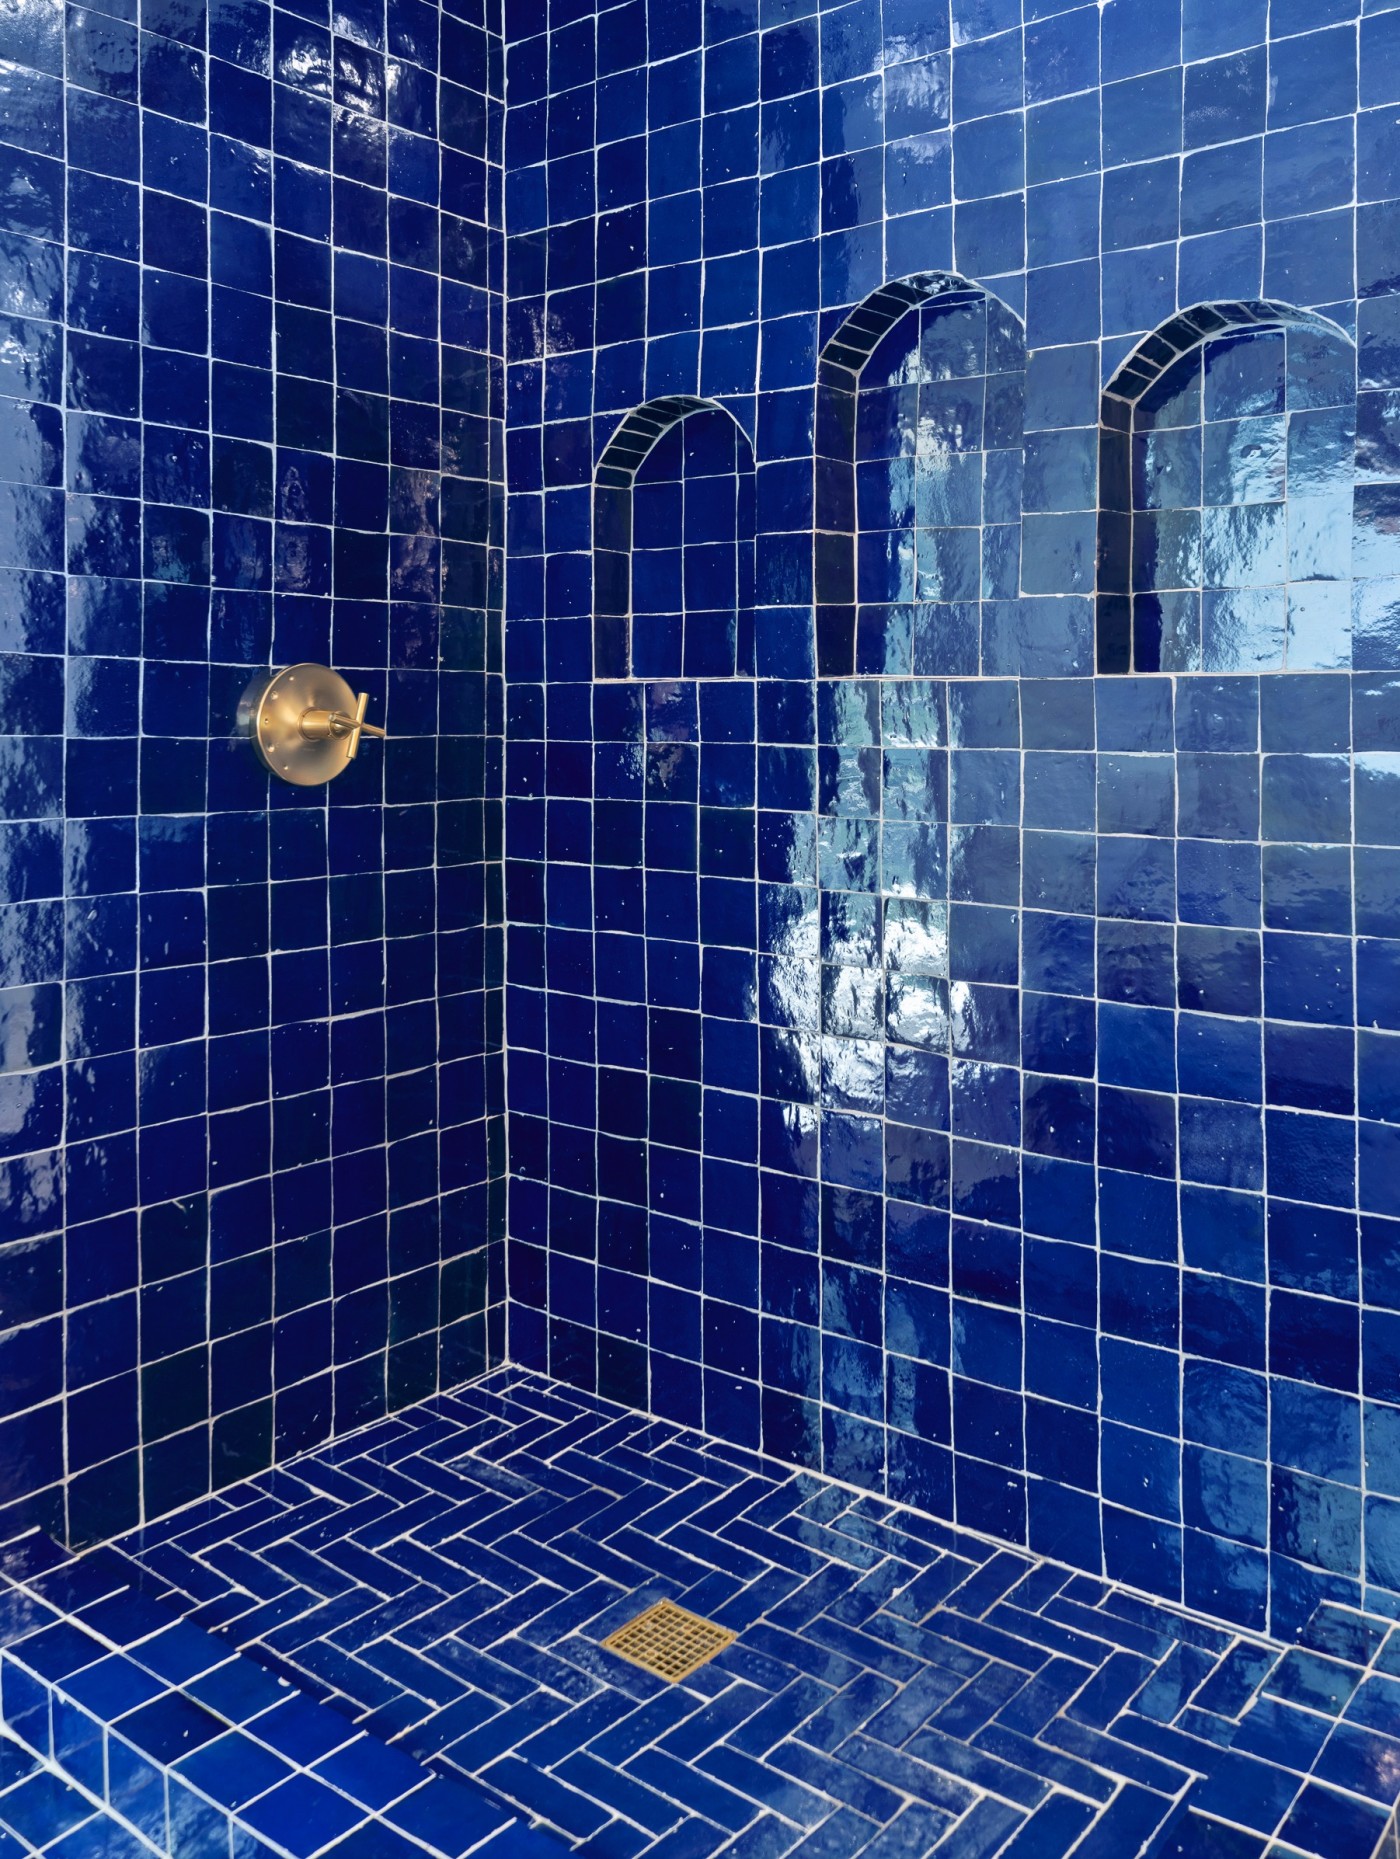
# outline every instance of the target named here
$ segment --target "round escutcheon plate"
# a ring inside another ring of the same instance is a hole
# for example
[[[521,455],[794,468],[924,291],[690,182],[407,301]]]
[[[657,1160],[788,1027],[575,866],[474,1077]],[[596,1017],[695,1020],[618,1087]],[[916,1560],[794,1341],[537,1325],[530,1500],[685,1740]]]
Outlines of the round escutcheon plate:
[[[341,773],[352,757],[350,734],[320,733],[309,735],[302,725],[308,713],[354,715],[357,699],[346,679],[327,667],[303,662],[270,675],[261,673],[250,685],[239,705],[239,722],[263,763],[274,774],[293,785],[310,786],[325,784]]]

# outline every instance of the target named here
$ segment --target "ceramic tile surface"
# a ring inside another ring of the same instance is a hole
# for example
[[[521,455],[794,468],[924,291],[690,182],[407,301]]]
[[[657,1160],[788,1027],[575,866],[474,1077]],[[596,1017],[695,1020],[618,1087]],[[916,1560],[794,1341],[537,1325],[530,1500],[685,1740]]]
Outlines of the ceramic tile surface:
[[[175,1859],[418,1859],[551,1859],[559,1843],[463,1780],[439,1776],[299,1692],[133,1586],[131,1566],[106,1553],[77,1561],[38,1531],[6,1544],[0,1563],[0,1691],[7,1733],[0,1740],[0,1840],[0,1852],[55,1852],[67,1859],[126,1859],[149,1852]]]
[[[806,0],[523,0],[507,14],[507,852],[511,1358],[597,1392],[1239,1624],[1290,1636],[1323,1602],[1400,1610],[1400,834],[1400,535],[1398,12],[1377,0],[810,3]]]
[[[500,1115],[492,730],[499,728],[499,384],[501,24],[480,2],[272,6],[265,0],[17,0],[0,18],[0,1221],[0,1514],[90,1542],[476,1370],[500,1342]],[[333,664],[365,692],[392,745],[370,744],[330,790],[272,781],[233,730],[239,698],[258,668],[305,661]]]
[[[861,1518],[894,1503],[1175,1606],[1290,1641],[1331,1609],[1400,1614],[1400,11],[1383,0],[620,0],[288,0],[13,0],[0,23],[0,1528],[107,1539],[510,1358],[579,1389],[838,1483]],[[229,723],[252,671],[306,658],[347,670],[390,729],[328,794],[270,788]],[[1295,1848],[1338,1808],[1306,1791],[1288,1806]]]
[[[158,1850],[102,1812],[79,1790],[10,1738],[0,1738],[0,1852],[8,1859],[35,1859],[41,1852],[62,1859],[145,1859]]]
[[[862,1494],[511,1369],[230,1490],[121,1544],[117,1553],[166,1604],[440,1772],[471,1776],[508,1807],[543,1821],[588,1855],[921,1854],[1114,1859],[1371,1859],[1400,1786],[1400,1629],[1328,1604],[1291,1648],[1222,1627]],[[664,1597],[738,1631],[738,1641],[681,1684],[667,1685],[601,1649],[600,1641],[643,1606]]]

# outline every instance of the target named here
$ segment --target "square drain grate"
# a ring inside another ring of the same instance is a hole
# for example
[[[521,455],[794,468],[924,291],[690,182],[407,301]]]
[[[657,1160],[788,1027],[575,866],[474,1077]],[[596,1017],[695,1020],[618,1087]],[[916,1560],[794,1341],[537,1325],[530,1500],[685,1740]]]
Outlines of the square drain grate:
[[[672,1683],[686,1678],[736,1639],[736,1633],[690,1612],[665,1599],[653,1605],[602,1641],[604,1647],[659,1677]]]

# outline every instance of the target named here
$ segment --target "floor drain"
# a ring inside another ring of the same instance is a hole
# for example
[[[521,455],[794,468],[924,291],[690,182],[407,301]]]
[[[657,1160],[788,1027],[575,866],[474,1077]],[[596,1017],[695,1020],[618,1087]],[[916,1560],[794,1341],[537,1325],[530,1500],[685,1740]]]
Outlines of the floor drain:
[[[664,1680],[675,1682],[685,1678],[734,1641],[737,1634],[686,1610],[665,1599],[653,1605],[603,1640],[603,1646]]]

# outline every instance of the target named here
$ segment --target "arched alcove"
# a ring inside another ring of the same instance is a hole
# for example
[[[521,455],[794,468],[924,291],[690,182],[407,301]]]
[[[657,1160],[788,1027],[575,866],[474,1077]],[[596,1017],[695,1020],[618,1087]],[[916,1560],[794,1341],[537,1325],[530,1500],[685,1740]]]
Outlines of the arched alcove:
[[[983,634],[1014,618],[1019,582],[1025,349],[1022,323],[1001,301],[961,275],[931,271],[890,283],[868,297],[842,321],[821,350],[818,379],[815,478],[815,588],[819,675],[976,674],[997,667],[983,661]]]
[[[652,399],[630,413],[612,435],[598,463],[594,489],[594,675],[598,678],[706,678],[751,672],[753,651],[754,459],[749,439],[728,410],[716,402],[683,394]]]
[[[1099,672],[1210,673],[1345,669],[1352,662],[1352,594],[1357,392],[1355,347],[1343,331],[1320,315],[1274,301],[1201,304],[1176,316],[1139,344],[1110,380],[1101,402],[1097,627]]]

